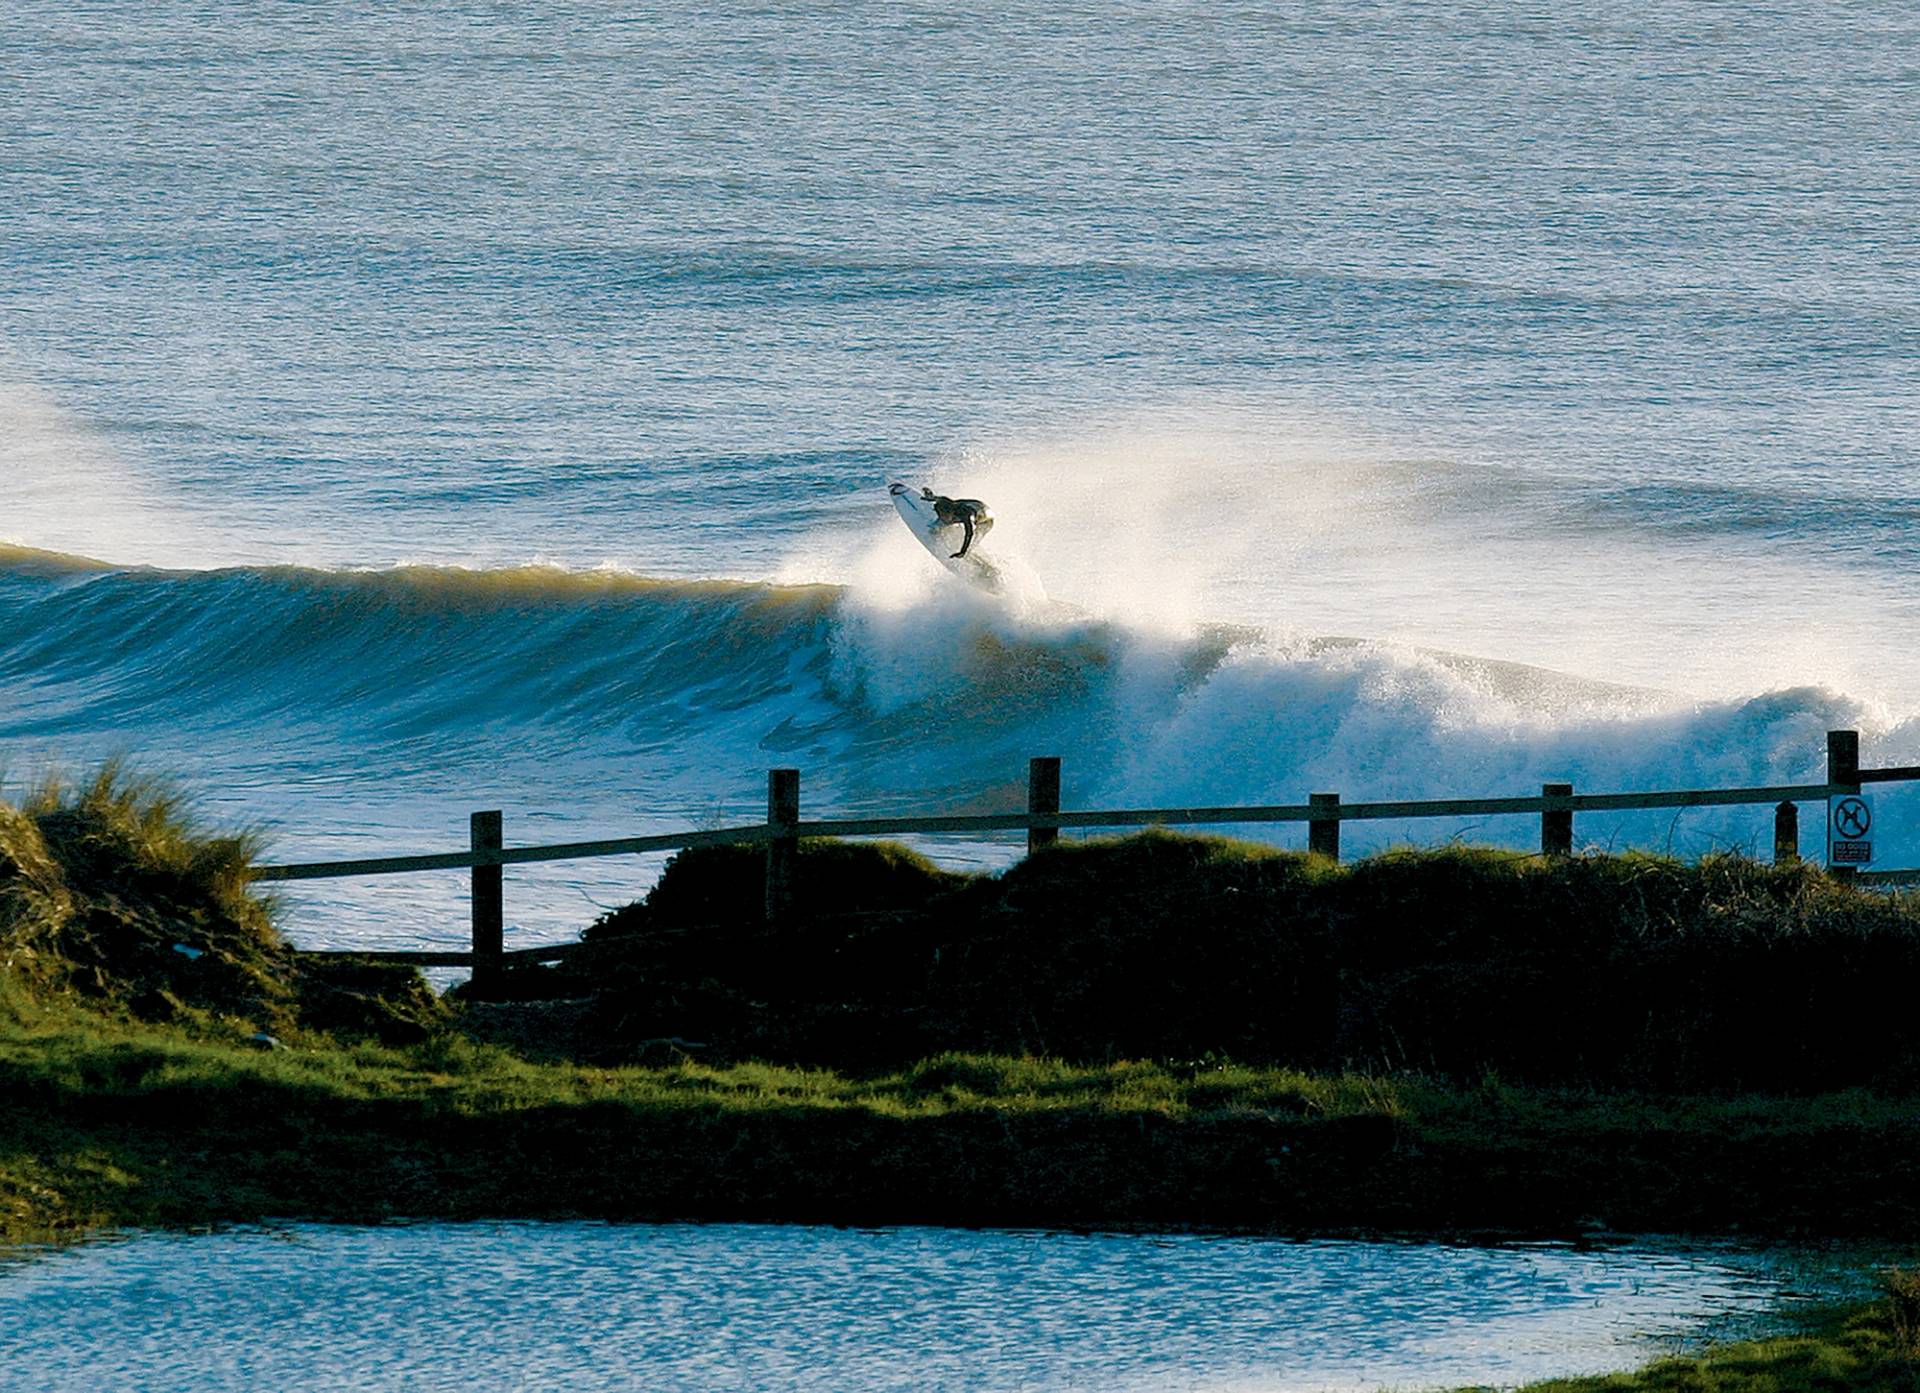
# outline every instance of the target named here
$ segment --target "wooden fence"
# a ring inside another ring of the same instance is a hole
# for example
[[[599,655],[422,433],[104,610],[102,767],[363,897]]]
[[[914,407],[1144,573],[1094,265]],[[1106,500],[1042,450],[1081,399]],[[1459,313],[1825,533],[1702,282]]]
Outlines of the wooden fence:
[[[255,880],[280,882],[461,869],[472,870],[471,951],[325,952],[313,956],[373,959],[417,965],[471,967],[477,980],[493,978],[510,963],[558,961],[580,945],[554,944],[509,951],[504,946],[503,870],[507,866],[722,845],[765,846],[765,913],[774,923],[794,912],[794,862],[800,838],[1026,831],[1030,852],[1055,843],[1061,829],[1280,823],[1306,823],[1309,851],[1336,858],[1340,855],[1340,826],[1349,821],[1528,815],[1540,818],[1540,852],[1549,856],[1573,852],[1573,818],[1578,813],[1773,804],[1775,860],[1799,859],[1798,803],[1860,793],[1864,784],[1920,779],[1920,766],[1861,769],[1857,731],[1830,731],[1827,738],[1827,781],[1811,784],[1578,795],[1570,783],[1545,783],[1538,796],[1345,803],[1337,793],[1314,793],[1305,804],[1062,811],[1060,807],[1061,761],[1050,756],[1031,759],[1025,812],[802,821],[799,769],[770,770],[766,821],[736,827],[525,847],[505,847],[500,811],[472,813],[470,847],[459,852],[255,867]],[[1861,872],[1835,866],[1832,873],[1887,884],[1920,882],[1920,871]]]

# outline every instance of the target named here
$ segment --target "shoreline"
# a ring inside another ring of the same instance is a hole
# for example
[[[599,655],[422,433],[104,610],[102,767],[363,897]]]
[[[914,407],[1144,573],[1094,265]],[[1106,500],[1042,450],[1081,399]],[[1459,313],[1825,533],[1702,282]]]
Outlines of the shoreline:
[[[119,1225],[480,1216],[1128,1229],[1583,1240],[1620,1234],[1920,1240],[1920,1096],[1848,1092],[1810,1096],[1657,1096],[1220,1066],[1185,1068],[1133,1061],[1093,1067],[999,1056],[948,1055],[866,1078],[761,1064],[605,1068],[528,1060],[451,1036],[404,1048],[306,1043],[265,1051],[163,1027],[69,1021],[47,1033],[14,1033],[0,1063],[11,1084],[0,1110],[0,1238]]]
[[[63,1246],[149,1229],[183,1232],[293,1223],[374,1224],[480,1220],[819,1224],[1208,1234],[1486,1246],[1547,1241],[1595,1249],[1655,1241],[1753,1246],[1870,1238],[1920,1244],[1919,1099],[1850,1094],[1811,1098],[1655,1099],[1262,1070],[1176,1070],[1136,1063],[1085,1068],[1044,1061],[953,1055],[872,1080],[761,1065],[613,1069],[531,1064],[504,1051],[445,1038],[403,1050],[307,1041],[270,1051],[168,1028],[66,1018],[51,1031],[0,1038],[0,1070],[12,1083],[0,1112],[0,1243]],[[1799,1384],[1752,1371],[1804,1366],[1815,1348],[1822,1367],[1892,1367],[1884,1302],[1781,1312],[1782,1333],[1657,1360],[1634,1374],[1550,1382],[1541,1389],[1882,1387],[1881,1383]],[[1746,1369],[1702,1384],[1672,1383],[1675,1368]]]

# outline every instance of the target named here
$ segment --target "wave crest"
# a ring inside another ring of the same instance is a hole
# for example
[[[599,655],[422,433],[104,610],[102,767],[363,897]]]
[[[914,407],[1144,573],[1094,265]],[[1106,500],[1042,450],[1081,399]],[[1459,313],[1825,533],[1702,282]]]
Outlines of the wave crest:
[[[1068,611],[1017,614],[951,586],[890,607],[838,586],[671,579],[533,565],[492,571],[416,566],[373,572],[275,567],[198,571],[131,570],[16,548],[0,554],[2,735],[81,744],[104,733],[279,745],[295,765],[405,768],[438,779],[513,757],[556,790],[641,759],[649,779],[693,789],[720,772],[803,764],[816,807],[1014,806],[1029,755],[1062,755],[1069,806],[1289,803],[1314,790],[1380,800],[1526,793],[1553,779],[1593,792],[1819,780],[1826,728],[1861,728],[1873,758],[1914,763],[1920,725],[1829,689],[1805,687],[1710,703],[1485,659],[1364,641],[1209,625],[1172,633]],[[1354,826],[1350,846],[1463,834],[1526,844],[1528,828],[1519,819],[1494,825]],[[1762,843],[1757,813],[1688,814],[1680,849]],[[1672,816],[1582,817],[1582,835],[1659,847],[1674,839]],[[1897,837],[1910,822],[1903,792],[1886,791],[1883,821]]]

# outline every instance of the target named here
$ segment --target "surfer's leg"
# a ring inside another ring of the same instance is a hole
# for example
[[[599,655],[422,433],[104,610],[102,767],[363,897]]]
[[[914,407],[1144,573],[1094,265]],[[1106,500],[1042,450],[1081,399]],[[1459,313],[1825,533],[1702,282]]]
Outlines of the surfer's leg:
[[[975,535],[974,523],[970,514],[962,515],[961,521],[964,528],[964,538],[962,548],[957,552],[952,554],[953,559],[965,558],[973,543]]]

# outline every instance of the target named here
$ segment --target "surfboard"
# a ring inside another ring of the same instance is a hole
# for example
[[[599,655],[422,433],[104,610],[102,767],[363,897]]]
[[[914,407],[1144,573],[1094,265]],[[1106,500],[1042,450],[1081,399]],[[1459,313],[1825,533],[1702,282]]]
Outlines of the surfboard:
[[[974,544],[965,557],[955,557],[965,539],[964,528],[958,524],[942,523],[935,514],[933,504],[921,497],[921,490],[897,480],[889,483],[889,493],[902,520],[924,548],[947,569],[969,583],[994,594],[1007,593],[1007,579],[993,562],[980,554],[980,546],[994,525],[990,516],[976,523]]]

